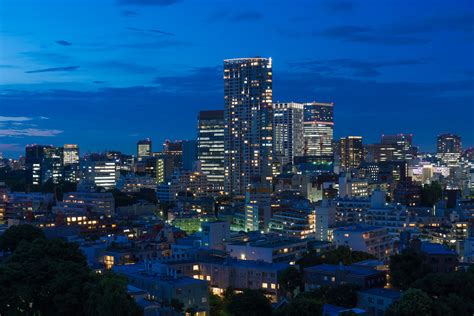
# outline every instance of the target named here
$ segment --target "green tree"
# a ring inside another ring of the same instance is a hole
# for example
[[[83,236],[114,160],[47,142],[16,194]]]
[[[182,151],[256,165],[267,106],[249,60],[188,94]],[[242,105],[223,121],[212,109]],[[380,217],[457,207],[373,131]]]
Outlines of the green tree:
[[[470,315],[474,314],[474,273],[470,272],[456,272],[452,273],[432,273],[427,275],[423,278],[414,282],[411,286],[423,291],[433,298],[436,308],[432,308],[435,314],[444,315]]]
[[[245,290],[241,293],[230,295],[228,302],[227,301],[225,305],[225,312],[232,316],[239,316],[243,315],[252,316],[268,316],[272,314],[272,307],[270,302],[265,296],[262,291],[258,290]]]
[[[222,298],[217,295],[210,293],[209,295],[210,315],[213,316],[219,316],[223,315],[224,303],[224,302],[223,298]]]
[[[390,271],[391,284],[396,287],[403,289],[409,288],[413,282],[423,277],[431,272],[431,268],[426,262],[425,255],[412,249],[408,249],[400,254],[398,254],[391,256],[389,267]]]
[[[292,266],[279,273],[278,278],[278,282],[282,291],[286,294],[289,294],[292,298],[296,289],[300,289],[303,285],[303,277],[301,272],[295,267]]]
[[[336,249],[320,254],[314,251],[310,251],[297,261],[297,263],[302,269],[308,267],[321,264],[337,264],[342,263],[345,265],[349,265],[353,263],[369,259],[377,259],[372,255],[364,252],[356,251],[351,251],[349,247],[341,246]]]
[[[108,272],[103,275],[95,275],[92,285],[88,285],[90,288],[89,296],[84,307],[86,315],[91,315],[104,316],[111,315],[124,316],[141,315],[142,313],[139,307],[134,302],[132,298],[127,295],[127,284],[126,279],[110,272]]]
[[[0,315],[20,314],[37,315],[126,315],[136,315],[137,308],[133,300],[126,299],[126,287],[122,280],[115,280],[110,275],[98,276],[89,269],[85,257],[76,244],[68,243],[62,240],[49,240],[38,238],[32,242],[22,241],[12,254],[0,264]],[[121,312],[112,306],[120,307]]]
[[[298,296],[290,302],[290,303],[275,311],[275,316],[318,316],[322,314],[322,309],[323,303],[315,299],[307,298],[309,297]]]
[[[15,250],[22,241],[30,242],[39,239],[44,239],[45,235],[41,229],[31,225],[24,224],[12,226],[5,231],[0,237],[0,249],[4,251],[11,252],[15,251]]]
[[[404,316],[421,315],[428,316],[432,315],[432,306],[433,302],[431,298],[424,292],[418,289],[410,289],[403,293],[399,301],[392,304],[387,311],[385,315],[388,316]]]
[[[422,206],[431,207],[435,205],[440,199],[441,201],[443,191],[441,186],[439,182],[435,181],[430,184],[426,184],[423,186],[421,194]]]

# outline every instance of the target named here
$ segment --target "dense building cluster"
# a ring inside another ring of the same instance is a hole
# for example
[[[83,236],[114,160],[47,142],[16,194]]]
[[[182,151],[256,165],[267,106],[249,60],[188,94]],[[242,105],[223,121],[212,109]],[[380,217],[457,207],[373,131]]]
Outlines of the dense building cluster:
[[[445,273],[464,270],[474,262],[474,150],[463,148],[460,135],[439,134],[435,153],[419,151],[412,134],[382,135],[379,143],[366,144],[361,136],[350,135],[334,139],[334,118],[337,114],[337,105],[327,100],[302,102],[274,102],[272,98],[272,60],[268,58],[238,58],[224,61],[224,107],[219,110],[201,110],[197,117],[197,138],[189,140],[165,141],[159,150],[151,139],[138,140],[136,154],[130,155],[115,151],[80,154],[78,145],[29,145],[20,159],[1,158],[0,209],[1,233],[9,227],[25,223],[41,228],[47,237],[60,237],[79,244],[91,268],[99,272],[110,270],[127,278],[129,292],[148,315],[180,313],[209,316],[213,296],[223,297],[228,289],[237,293],[248,290],[260,290],[278,311],[298,294],[350,284],[358,287],[356,306],[349,308],[326,303],[323,308],[324,315],[338,315],[347,311],[363,315],[381,315],[402,297],[403,286],[392,283],[388,267],[393,257],[408,251],[420,254],[432,272]],[[318,258],[342,248],[366,254],[369,259],[350,262],[322,262]],[[289,269],[296,267],[301,277],[301,287],[284,292],[288,287],[282,280]]]

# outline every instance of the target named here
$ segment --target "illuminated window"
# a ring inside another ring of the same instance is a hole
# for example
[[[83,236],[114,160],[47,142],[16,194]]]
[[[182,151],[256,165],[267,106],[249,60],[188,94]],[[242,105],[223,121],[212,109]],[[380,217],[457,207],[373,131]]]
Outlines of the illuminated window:
[[[268,284],[266,283],[262,283],[262,288],[268,288]]]
[[[199,265],[193,265],[193,271],[198,271],[199,269]]]

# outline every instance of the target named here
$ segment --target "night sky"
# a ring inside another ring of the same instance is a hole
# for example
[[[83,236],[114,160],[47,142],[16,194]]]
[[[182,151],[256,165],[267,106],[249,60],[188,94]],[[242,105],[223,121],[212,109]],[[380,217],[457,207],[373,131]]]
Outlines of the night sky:
[[[434,150],[437,134],[449,132],[461,134],[465,146],[474,145],[474,1],[390,1],[386,0],[360,1],[339,0],[319,1],[129,0],[0,0],[0,150],[6,156],[16,157],[24,153],[25,144],[35,143],[59,145],[66,143],[78,143],[83,154],[89,151],[118,150],[134,154],[137,139],[149,137],[154,141],[154,150],[159,150],[164,139],[188,139],[196,137],[197,111],[223,108],[222,63],[225,58],[264,56],[273,58],[274,101],[335,101],[335,136],[362,135],[365,143],[377,142],[383,133],[414,133],[414,143],[424,150]]]

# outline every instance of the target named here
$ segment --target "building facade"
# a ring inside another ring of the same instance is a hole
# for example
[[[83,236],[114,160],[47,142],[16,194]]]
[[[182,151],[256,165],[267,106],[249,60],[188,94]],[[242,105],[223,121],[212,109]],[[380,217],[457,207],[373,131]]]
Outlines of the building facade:
[[[225,192],[229,195],[243,195],[252,178],[262,178],[267,181],[272,180],[272,135],[272,62],[270,58],[240,58],[224,60],[224,93],[225,109],[224,113],[225,125]]]

